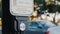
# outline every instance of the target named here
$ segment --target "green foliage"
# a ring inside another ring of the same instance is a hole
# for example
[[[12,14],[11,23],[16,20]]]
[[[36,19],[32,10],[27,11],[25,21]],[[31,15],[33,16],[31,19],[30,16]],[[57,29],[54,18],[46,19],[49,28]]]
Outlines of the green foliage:
[[[60,1],[60,0],[57,0],[59,1]]]
[[[0,19],[2,16],[2,3],[0,1]]]
[[[44,3],[44,0],[33,0],[39,4]]]
[[[44,0],[34,0],[39,4],[43,4],[42,9],[42,10],[46,10],[48,8],[49,9],[48,12],[52,13],[56,13],[54,12],[58,11],[58,7],[60,11],[60,8],[57,6],[56,6],[53,4],[46,6],[46,4]],[[56,0],[59,1],[60,1],[60,0]]]
[[[52,13],[56,13],[57,10],[58,12],[58,6],[53,5],[49,5],[46,7],[50,10],[48,12]]]

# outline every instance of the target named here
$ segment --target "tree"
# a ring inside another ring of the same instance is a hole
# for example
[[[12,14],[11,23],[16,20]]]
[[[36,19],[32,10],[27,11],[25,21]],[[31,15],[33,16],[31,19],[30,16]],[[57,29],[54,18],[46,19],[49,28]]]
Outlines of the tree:
[[[2,16],[2,2],[0,0],[0,19]]]

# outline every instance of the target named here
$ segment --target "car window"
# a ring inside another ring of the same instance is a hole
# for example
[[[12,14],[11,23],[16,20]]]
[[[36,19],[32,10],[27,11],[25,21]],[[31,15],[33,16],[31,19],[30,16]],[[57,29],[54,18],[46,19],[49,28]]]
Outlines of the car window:
[[[44,24],[45,22],[45,26],[50,27],[56,26],[56,25],[49,21],[43,21]]]
[[[43,28],[46,28],[56,26],[56,25],[49,21],[39,21],[40,25],[42,25]]]
[[[39,25],[44,26],[45,24],[45,22],[44,21],[40,21],[39,24]]]
[[[37,25],[42,27],[43,24],[40,24],[42,23],[38,21],[37,23],[39,24]]]
[[[38,26],[38,23],[36,22],[28,22],[28,25],[31,26]]]
[[[38,25],[37,22],[31,22],[31,26],[37,26]]]
[[[47,22],[41,21],[40,22],[39,20],[40,24],[45,24]]]
[[[46,25],[50,27],[55,26],[57,26],[51,22],[47,21]]]

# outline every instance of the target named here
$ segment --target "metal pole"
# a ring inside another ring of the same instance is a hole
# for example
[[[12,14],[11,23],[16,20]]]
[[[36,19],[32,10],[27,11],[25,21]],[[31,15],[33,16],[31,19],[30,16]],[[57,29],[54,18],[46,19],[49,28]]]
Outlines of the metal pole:
[[[21,34],[24,34],[24,32],[25,30],[23,31],[24,28],[23,28],[23,24],[22,23],[24,23],[27,26],[26,22],[27,24],[28,16],[20,16],[18,17],[17,15],[16,19],[18,21],[18,23],[16,22],[17,23],[17,27],[15,26],[17,30],[17,34],[20,34],[21,33]],[[22,25],[21,24],[22,24]],[[21,26],[20,25],[21,25]],[[21,27],[22,27],[22,28]],[[21,30],[22,29],[22,30]]]

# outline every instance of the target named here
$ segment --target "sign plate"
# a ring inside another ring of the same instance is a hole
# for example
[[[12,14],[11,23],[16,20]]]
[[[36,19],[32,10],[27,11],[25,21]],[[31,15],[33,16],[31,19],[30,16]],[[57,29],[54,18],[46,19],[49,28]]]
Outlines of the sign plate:
[[[33,8],[33,2],[35,1],[31,0],[10,0],[10,13],[15,16],[31,16],[34,10],[33,11],[34,6]]]

